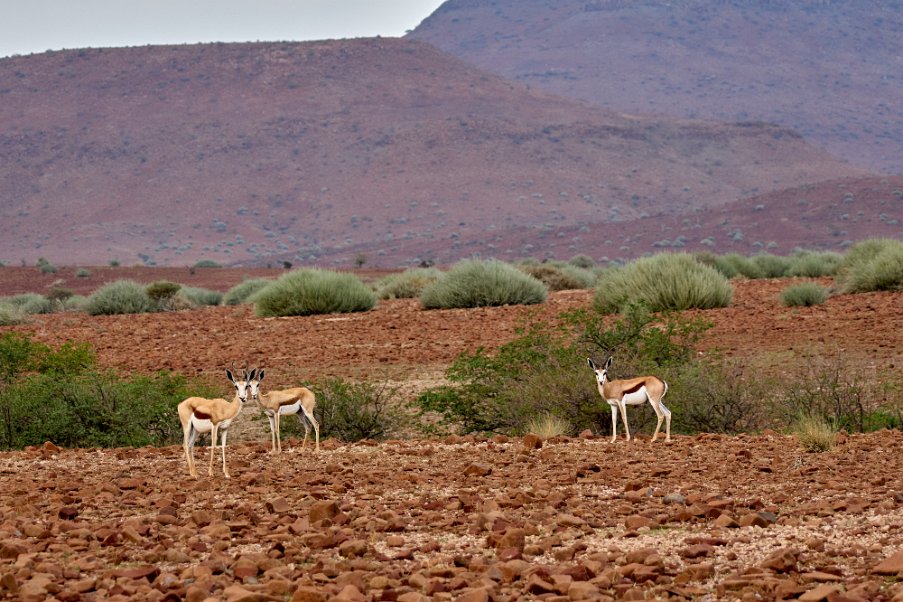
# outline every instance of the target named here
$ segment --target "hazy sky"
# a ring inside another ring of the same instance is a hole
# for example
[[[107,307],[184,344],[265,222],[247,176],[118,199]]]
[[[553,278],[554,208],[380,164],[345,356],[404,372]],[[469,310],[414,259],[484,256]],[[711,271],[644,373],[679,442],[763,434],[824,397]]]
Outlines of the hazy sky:
[[[0,57],[62,49],[208,42],[308,40],[380,36],[397,37],[414,28],[442,4],[442,0],[0,0]]]

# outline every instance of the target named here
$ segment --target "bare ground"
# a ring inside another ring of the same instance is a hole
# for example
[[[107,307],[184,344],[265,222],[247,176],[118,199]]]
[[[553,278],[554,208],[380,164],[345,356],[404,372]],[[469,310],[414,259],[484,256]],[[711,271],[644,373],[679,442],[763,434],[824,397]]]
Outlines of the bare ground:
[[[587,437],[549,440],[459,437],[346,445],[327,440],[318,454],[291,441],[280,458],[266,453],[268,442],[237,424],[227,451],[233,479],[224,480],[217,455],[213,478],[206,476],[206,448],[198,452],[202,477],[188,478],[182,449],[66,450],[52,446],[0,454],[0,600],[312,600],[715,599],[900,600],[903,565],[903,432],[843,436],[832,452],[804,454],[792,436],[775,433],[731,437],[706,434],[650,443],[647,435],[630,442]],[[589,302],[588,292],[557,293],[543,306],[425,312],[409,301],[387,302],[362,315],[258,319],[246,308],[217,308],[142,316],[87,317],[78,313],[44,316],[19,329],[53,345],[68,339],[92,341],[104,365],[139,371],[166,369],[216,378],[229,362],[266,364],[275,382],[329,375],[376,378],[388,375],[399,383],[434,382],[457,353],[510,340],[524,320],[548,319]],[[818,308],[786,309],[776,299],[787,281],[739,282],[731,308],[702,313],[715,324],[702,352],[713,348],[775,368],[798,361],[801,353],[844,354],[883,369],[900,366],[903,295],[895,293],[834,297]],[[248,409],[239,416],[248,424],[256,411]]]

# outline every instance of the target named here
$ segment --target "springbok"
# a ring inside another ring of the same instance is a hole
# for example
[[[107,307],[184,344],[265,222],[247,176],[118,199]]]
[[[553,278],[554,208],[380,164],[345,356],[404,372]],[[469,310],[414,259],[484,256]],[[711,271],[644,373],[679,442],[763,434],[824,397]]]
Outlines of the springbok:
[[[222,461],[225,478],[230,478],[226,461],[226,446],[228,429],[234,418],[238,415],[247,399],[248,393],[248,372],[243,370],[243,380],[236,380],[231,370],[226,369],[226,375],[237,391],[231,403],[221,398],[208,399],[197,397],[187,398],[178,405],[178,412],[184,435],[183,444],[188,464],[190,476],[197,478],[197,472],[195,467],[193,447],[199,433],[211,433],[209,475],[213,477],[213,460],[218,434],[222,432]]]
[[[260,392],[260,384],[266,373],[263,368],[251,370],[249,378],[251,396],[263,410],[269,421],[271,432],[272,452],[281,453],[280,416],[297,414],[305,430],[302,448],[305,448],[311,425],[315,431],[316,451],[319,452],[319,424],[314,415],[316,401],[314,393],[305,387],[298,387],[282,390],[275,390],[265,394]]]
[[[652,441],[656,441],[664,419],[666,423],[666,441],[671,441],[670,432],[671,412],[662,402],[664,396],[667,392],[668,386],[666,382],[655,376],[644,376],[621,380],[610,380],[607,372],[612,363],[613,357],[609,357],[602,369],[598,369],[592,359],[587,358],[588,363],[595,374],[600,395],[610,405],[612,414],[612,442],[616,442],[617,426],[617,415],[619,409],[623,420],[627,441],[631,440],[626,411],[626,405],[641,405],[648,400],[656,414],[658,421]]]

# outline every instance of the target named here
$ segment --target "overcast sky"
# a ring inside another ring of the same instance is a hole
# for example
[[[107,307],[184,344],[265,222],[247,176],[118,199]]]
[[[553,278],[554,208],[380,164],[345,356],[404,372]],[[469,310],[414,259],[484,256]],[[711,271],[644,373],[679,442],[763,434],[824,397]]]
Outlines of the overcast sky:
[[[296,41],[377,36],[398,37],[416,26],[442,4],[442,0],[0,0],[0,57],[62,49],[131,46],[206,42],[277,41]]]

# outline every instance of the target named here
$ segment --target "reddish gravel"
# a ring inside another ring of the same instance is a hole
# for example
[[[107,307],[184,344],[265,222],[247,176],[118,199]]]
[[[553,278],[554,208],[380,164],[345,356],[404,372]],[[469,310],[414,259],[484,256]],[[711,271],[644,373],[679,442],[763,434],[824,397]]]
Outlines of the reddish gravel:
[[[206,476],[206,448],[198,451],[201,479],[188,478],[182,449],[59,450],[54,446],[0,454],[0,600],[365,600],[666,599],[689,600],[903,600],[903,432],[842,436],[835,450],[819,454],[804,453],[791,435],[675,437],[671,444],[589,438],[538,440],[457,438],[343,445],[327,440],[318,455],[290,440],[281,458],[266,453],[269,442],[248,426],[256,408],[241,413],[227,448],[232,480]],[[220,379],[221,366],[248,361],[268,365],[274,382],[323,375],[390,377],[406,384],[435,380],[457,353],[510,340],[523,320],[547,319],[590,302],[589,292],[556,293],[543,306],[425,312],[409,301],[387,302],[362,315],[258,319],[246,308],[218,308],[140,316],[89,317],[79,314],[41,316],[18,329],[42,341],[87,340],[96,345],[102,365],[141,371],[168,369]],[[716,324],[701,351],[716,347],[733,356],[777,367],[792,362],[797,352],[842,353],[882,368],[899,366],[903,339],[903,293],[834,297],[818,308],[785,309],[776,298],[788,281],[737,282],[733,307],[702,313]]]

